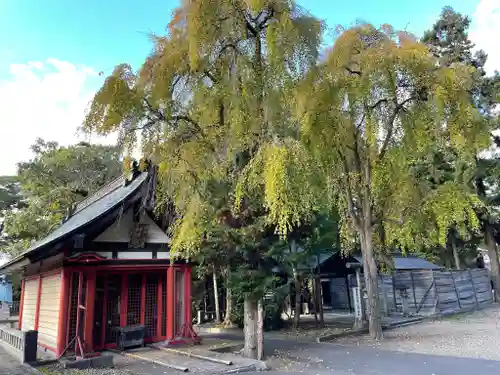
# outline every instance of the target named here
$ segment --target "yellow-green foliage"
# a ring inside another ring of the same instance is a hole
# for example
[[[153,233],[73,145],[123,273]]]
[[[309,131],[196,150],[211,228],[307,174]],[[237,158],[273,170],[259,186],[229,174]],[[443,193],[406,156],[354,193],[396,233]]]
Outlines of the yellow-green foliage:
[[[183,3],[173,14],[166,36],[152,36],[154,48],[136,74],[126,65],[119,66],[95,96],[84,123],[85,130],[106,133],[118,130],[129,148],[138,143],[137,131],[141,132],[141,147],[146,156],[159,164],[160,196],[163,201],[171,196],[180,215],[173,231],[173,253],[192,256],[199,249],[203,234],[219,223],[221,209],[232,213],[236,219],[253,211],[268,210],[268,225],[275,225],[283,236],[291,226],[305,220],[318,205],[317,197],[321,195],[316,186],[324,186],[312,180],[320,180],[317,165],[300,142],[299,124],[293,120],[292,112],[295,105],[292,89],[317,61],[323,24],[288,0],[221,0],[207,1],[196,0]],[[242,199],[246,200],[244,207],[239,207]]]
[[[160,165],[160,196],[172,198],[181,217],[175,225],[173,250],[191,255],[199,249],[202,235],[220,221],[219,212],[224,209],[238,219],[252,211],[267,211],[267,223],[276,226],[279,235],[285,236],[292,227],[308,219],[314,211],[328,210],[333,204],[341,208],[344,242],[350,244],[362,227],[383,226],[386,239],[410,246],[428,242],[442,242],[448,226],[477,226],[471,210],[479,203],[459,185],[445,185],[436,190],[429,186],[416,166],[435,149],[449,149],[457,153],[466,165],[487,140],[486,127],[470,100],[471,71],[461,65],[441,69],[425,46],[406,33],[397,32],[385,24],[380,30],[370,25],[361,25],[347,30],[339,36],[323,62],[317,64],[323,23],[300,9],[292,0],[194,0],[185,2],[175,11],[166,36],[153,36],[154,48],[137,74],[126,65],[118,66],[95,96],[84,123],[84,129],[106,134],[118,130],[129,148],[137,143],[137,130],[141,132],[141,145],[144,155]]]
[[[320,184],[320,173],[310,154],[297,140],[287,139],[281,144],[270,144],[262,147],[251,163],[247,165],[237,183],[235,198],[235,208],[240,210],[240,204],[245,196],[255,199],[259,197],[259,192],[263,191],[263,206],[269,210],[268,219],[277,226],[277,230],[280,235],[285,236],[293,226],[297,226],[307,221],[312,213],[320,209],[319,203],[322,201],[318,198],[322,192],[318,188]]]
[[[457,183],[444,185],[435,190],[428,186],[427,175],[420,173],[415,165],[437,149],[453,150],[466,163],[488,144],[487,128],[470,99],[471,69],[459,65],[448,68],[440,68],[425,46],[407,34],[395,32],[386,26],[379,30],[370,25],[361,25],[345,31],[339,37],[323,63],[314,71],[297,91],[296,115],[301,124],[302,137],[330,180],[335,183],[335,202],[340,205],[344,222],[342,230],[346,245],[353,242],[350,240],[366,228],[383,226],[386,242],[414,248],[423,244],[443,242],[449,227],[455,225],[463,229],[465,225],[474,228],[479,224],[473,210],[479,201]]]

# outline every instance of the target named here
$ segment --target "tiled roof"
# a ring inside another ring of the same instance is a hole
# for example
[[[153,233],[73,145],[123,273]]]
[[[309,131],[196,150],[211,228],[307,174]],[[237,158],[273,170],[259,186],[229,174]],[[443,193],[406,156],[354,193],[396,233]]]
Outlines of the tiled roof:
[[[81,202],[76,209],[72,216],[46,237],[33,245],[23,253],[5,265],[4,267],[18,260],[27,254],[41,247],[53,243],[62,238],[75,232],[79,229],[111,211],[139,189],[142,183],[146,180],[148,173],[145,172],[136,177],[127,187],[124,178],[114,180],[90,197]]]

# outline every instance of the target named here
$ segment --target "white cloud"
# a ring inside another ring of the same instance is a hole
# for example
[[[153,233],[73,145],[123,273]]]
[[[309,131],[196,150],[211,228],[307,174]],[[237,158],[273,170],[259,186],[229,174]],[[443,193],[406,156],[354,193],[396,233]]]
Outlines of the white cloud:
[[[486,69],[489,74],[493,74],[495,70],[500,70],[500,44],[499,40],[500,36],[500,0],[481,0],[472,16],[471,30],[469,34],[471,39],[475,44],[477,49],[483,49],[488,55]]]
[[[10,78],[4,81],[0,80],[0,175],[16,173],[16,162],[29,159],[31,155],[30,147],[37,137],[57,141],[64,146],[83,139],[77,136],[77,129],[83,120],[84,112],[96,89],[102,83],[102,79],[92,68],[84,66],[78,66],[68,62],[55,59],[48,59],[44,62],[38,61],[22,64],[10,64]],[[93,137],[89,140],[93,142],[108,143],[115,140],[108,138]]]

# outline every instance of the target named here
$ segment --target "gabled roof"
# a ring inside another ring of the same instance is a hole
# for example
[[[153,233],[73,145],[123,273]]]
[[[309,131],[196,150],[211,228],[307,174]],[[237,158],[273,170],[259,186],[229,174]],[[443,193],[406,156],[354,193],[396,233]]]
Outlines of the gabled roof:
[[[394,270],[437,270],[442,268],[437,265],[430,262],[424,259],[411,255],[406,256],[399,254],[392,256],[394,264]],[[363,265],[363,259],[361,255],[359,255],[352,257],[358,262]]]
[[[61,225],[46,237],[37,242],[24,252],[1,267],[0,271],[21,260],[31,253],[42,248],[55,244],[57,241],[65,239],[75,233],[80,229],[89,224],[102,217],[117,207],[138,190],[149,174],[145,172],[138,175],[133,181],[126,185],[124,176],[119,178],[106,185],[94,194],[78,204],[74,213]]]

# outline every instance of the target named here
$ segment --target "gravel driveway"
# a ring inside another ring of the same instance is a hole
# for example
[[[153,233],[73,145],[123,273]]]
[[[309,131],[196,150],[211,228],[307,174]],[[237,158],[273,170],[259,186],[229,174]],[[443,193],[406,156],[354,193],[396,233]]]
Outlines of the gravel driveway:
[[[335,344],[354,345],[372,347],[383,350],[428,354],[500,360],[500,305],[495,305],[489,308],[471,313],[448,317],[437,320],[425,322],[384,332],[384,340],[377,342],[367,336],[349,337],[335,340]]]

